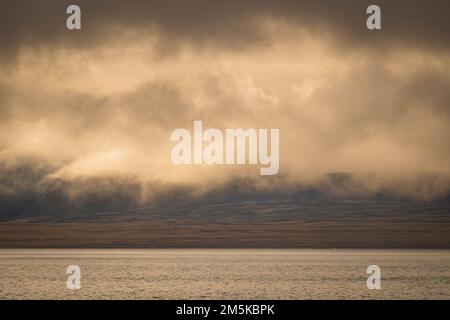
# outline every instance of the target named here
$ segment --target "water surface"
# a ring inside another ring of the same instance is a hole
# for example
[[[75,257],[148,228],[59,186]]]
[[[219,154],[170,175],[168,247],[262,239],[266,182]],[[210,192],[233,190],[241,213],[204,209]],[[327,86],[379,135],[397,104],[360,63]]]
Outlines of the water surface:
[[[103,249],[1,249],[0,254],[0,299],[7,299],[450,299],[450,250],[274,250],[259,249],[251,250],[213,249],[209,250]],[[368,290],[366,286],[366,267],[373,264],[380,266],[382,275],[381,290]],[[81,269],[81,290],[69,290],[66,286],[66,269],[68,265],[78,265]]]

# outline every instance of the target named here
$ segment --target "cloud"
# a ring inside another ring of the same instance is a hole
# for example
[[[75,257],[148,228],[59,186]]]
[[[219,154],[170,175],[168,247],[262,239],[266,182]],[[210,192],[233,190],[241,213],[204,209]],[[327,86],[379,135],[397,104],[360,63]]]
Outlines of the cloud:
[[[318,189],[332,195],[374,196],[381,192],[396,196],[424,199],[446,198],[449,190],[449,107],[450,61],[447,53],[448,35],[446,2],[423,3],[414,1],[383,2],[383,31],[371,34],[364,27],[366,2],[337,3],[290,1],[244,1],[239,3],[203,1],[176,2],[79,2],[83,13],[83,30],[79,33],[64,30],[65,2],[2,1],[0,13],[1,68],[0,93],[0,159],[2,179],[0,194],[25,206],[37,201],[51,189],[62,197],[92,204],[92,211],[106,210],[112,198],[119,199],[113,210],[130,209],[162,199],[193,199],[214,193],[227,195],[232,191],[228,186],[246,193],[266,195],[301,188]],[[205,127],[226,128],[280,128],[280,176],[276,182],[259,177],[257,167],[199,166],[174,166],[170,160],[170,133],[177,128],[192,128],[193,120],[203,120]],[[352,173],[345,183],[330,182],[330,171]],[[75,210],[90,212],[88,204]]]
[[[447,2],[437,0],[424,2],[420,0],[406,1],[378,1],[377,3],[382,9],[383,31],[378,33],[370,32],[365,28],[366,8],[372,3],[366,0],[341,2],[284,0],[280,1],[250,0],[235,2],[196,0],[187,2],[155,0],[151,1],[137,0],[124,2],[119,0],[107,1],[76,1],[82,9],[82,30],[78,32],[71,32],[65,29],[66,7],[73,3],[69,1],[48,0],[42,1],[23,0],[19,1],[7,0],[0,3],[0,40],[2,44],[1,51],[5,56],[14,57],[16,52],[23,46],[37,47],[42,46],[64,45],[72,49],[96,46],[109,41],[113,38],[123,40],[141,32],[148,32],[159,35],[159,49],[167,55],[183,44],[240,50],[243,48],[266,44],[271,39],[267,37],[266,26],[273,21],[286,24],[293,30],[303,30],[317,37],[328,37],[333,41],[351,49],[356,47],[367,46],[373,49],[399,45],[422,48],[426,47],[447,50],[450,30],[448,15],[450,6]]]

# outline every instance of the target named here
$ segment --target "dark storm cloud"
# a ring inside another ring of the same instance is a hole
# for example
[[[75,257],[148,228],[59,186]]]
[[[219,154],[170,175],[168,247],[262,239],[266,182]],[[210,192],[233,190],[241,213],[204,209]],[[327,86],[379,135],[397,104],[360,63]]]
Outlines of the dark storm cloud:
[[[261,27],[261,21],[267,18],[272,18],[289,23],[293,26],[303,27],[314,36],[319,36],[320,31],[331,36],[334,40],[347,46],[369,45],[373,47],[393,43],[421,47],[448,48],[450,35],[450,2],[437,0],[429,1],[419,0],[379,1],[375,2],[382,8],[382,24],[383,28],[381,32],[370,32],[365,28],[366,8],[373,2],[368,0],[352,1],[267,1],[261,0],[231,1],[198,0],[184,1],[146,1],[142,0],[122,1],[117,0],[99,1],[17,0],[3,0],[0,4],[0,49],[4,55],[14,56],[17,48],[23,45],[44,46],[64,41],[64,45],[76,47],[94,45],[131,29],[153,31],[157,31],[165,49],[175,48],[180,40],[195,44],[219,45],[224,48],[248,46],[264,43],[265,35]],[[78,4],[82,9],[82,30],[78,32],[70,32],[65,28],[66,8],[69,4]]]

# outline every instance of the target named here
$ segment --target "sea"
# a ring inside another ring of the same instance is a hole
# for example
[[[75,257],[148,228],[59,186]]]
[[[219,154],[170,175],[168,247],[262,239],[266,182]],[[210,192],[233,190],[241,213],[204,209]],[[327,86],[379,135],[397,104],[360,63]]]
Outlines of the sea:
[[[0,249],[0,299],[450,299],[450,250],[433,250],[293,249]],[[370,266],[377,266],[379,271],[379,288],[373,288],[373,277],[368,286],[368,278],[374,275]]]

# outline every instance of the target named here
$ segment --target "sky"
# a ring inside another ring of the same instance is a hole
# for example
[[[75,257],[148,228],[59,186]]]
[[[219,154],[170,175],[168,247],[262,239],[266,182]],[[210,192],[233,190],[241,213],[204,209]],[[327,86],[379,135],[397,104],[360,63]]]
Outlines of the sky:
[[[53,191],[65,199],[60,211],[68,210],[72,203],[87,202],[79,210],[103,211],[114,201],[120,203],[118,207],[137,208],[160,201],[191,200],[214,194],[236,196],[236,185],[242,193],[263,196],[313,189],[339,196],[368,197],[380,194],[423,201],[448,200],[450,183],[450,90],[450,3],[446,1],[376,1],[382,12],[382,30],[371,31],[366,28],[366,9],[370,1],[164,1],[75,1],[81,8],[82,30],[69,31],[66,27],[66,7],[74,1],[17,1],[1,0],[0,5],[0,178],[1,217],[18,217],[29,212]],[[260,177],[259,166],[176,166],[170,161],[171,132],[179,127],[192,130],[193,120],[202,120],[205,128],[280,128],[280,171],[275,177]],[[335,178],[344,172],[345,180]]]

